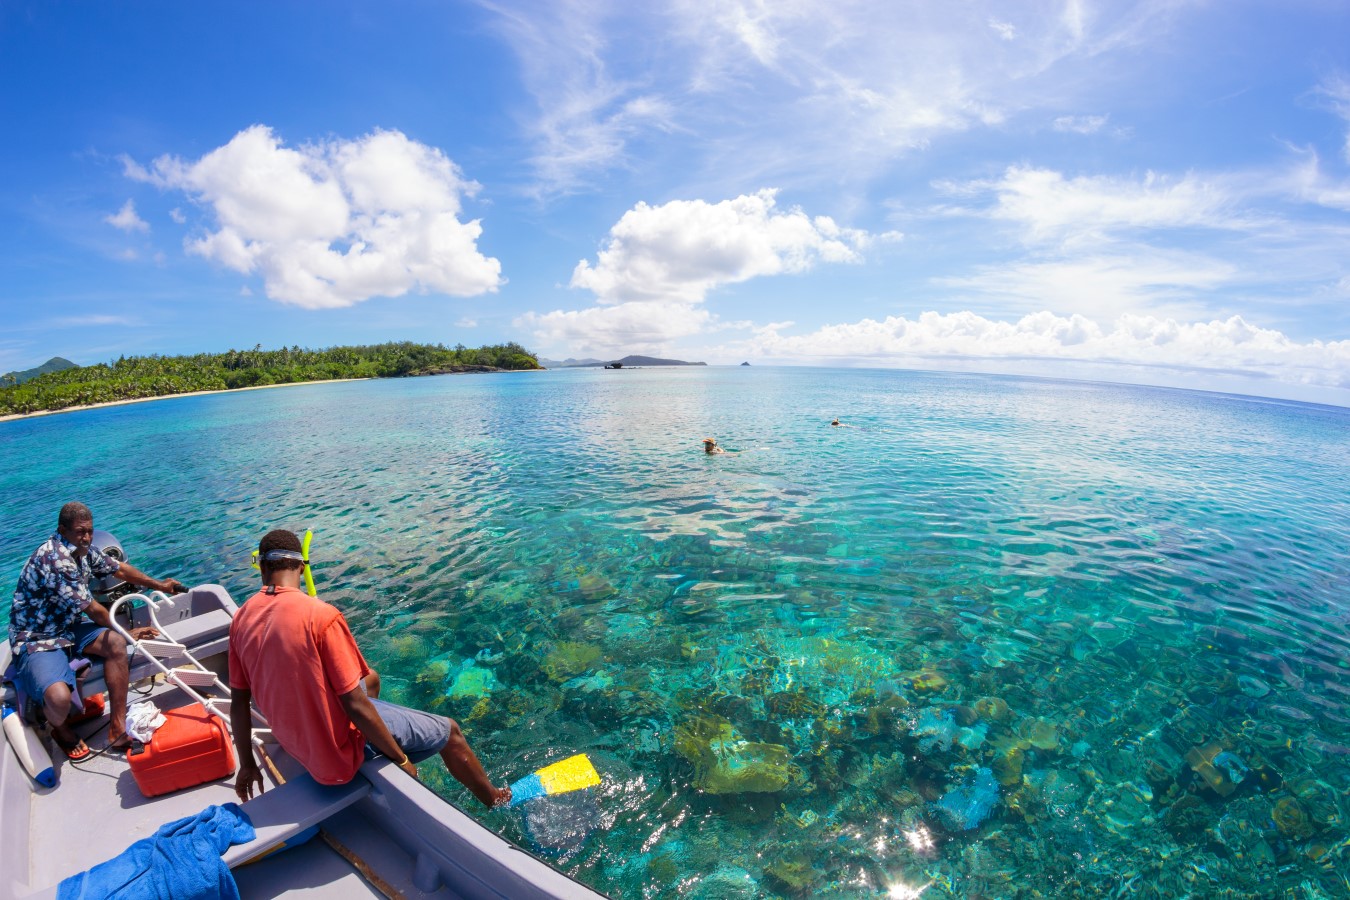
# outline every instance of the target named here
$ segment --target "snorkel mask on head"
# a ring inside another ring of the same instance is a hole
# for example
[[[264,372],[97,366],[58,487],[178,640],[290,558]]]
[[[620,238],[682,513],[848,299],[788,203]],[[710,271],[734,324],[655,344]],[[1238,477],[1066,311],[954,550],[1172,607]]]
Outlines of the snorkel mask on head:
[[[313,578],[309,559],[311,542],[313,535],[312,530],[307,529],[302,540],[302,549],[299,554],[294,551],[278,549],[268,551],[265,557],[266,561],[289,560],[296,560],[302,562],[304,580],[307,594],[312,597],[316,597],[317,593]],[[255,549],[252,554],[252,568],[260,571],[259,551]]]

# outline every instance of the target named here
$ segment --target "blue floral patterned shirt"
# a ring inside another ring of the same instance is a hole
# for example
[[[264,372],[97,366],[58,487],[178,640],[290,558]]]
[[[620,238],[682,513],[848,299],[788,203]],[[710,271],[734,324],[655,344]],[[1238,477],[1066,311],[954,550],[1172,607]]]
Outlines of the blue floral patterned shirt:
[[[121,563],[92,547],[84,557],[77,560],[75,556],[76,546],[67,541],[57,532],[34,552],[23,568],[14,594],[10,613],[9,638],[16,653],[24,642],[48,639],[70,640],[73,636],[73,628],[93,599],[89,586],[90,578],[111,575],[119,569]]]

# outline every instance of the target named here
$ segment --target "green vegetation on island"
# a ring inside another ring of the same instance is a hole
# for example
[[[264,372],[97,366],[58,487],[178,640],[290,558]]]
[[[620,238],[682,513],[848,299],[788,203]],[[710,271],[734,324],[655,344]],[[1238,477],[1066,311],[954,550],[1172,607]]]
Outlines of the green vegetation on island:
[[[251,350],[181,356],[121,357],[113,363],[71,367],[38,375],[22,383],[0,386],[0,415],[12,415],[186,393],[340,379],[414,376],[469,371],[531,370],[540,368],[535,356],[514,342],[475,348],[399,342],[312,350],[297,347],[263,351],[260,344]]]

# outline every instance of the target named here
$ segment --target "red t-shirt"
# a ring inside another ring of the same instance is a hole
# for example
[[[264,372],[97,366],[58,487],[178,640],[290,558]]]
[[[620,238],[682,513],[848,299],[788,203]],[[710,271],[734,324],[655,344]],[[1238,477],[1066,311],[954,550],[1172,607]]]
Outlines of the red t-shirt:
[[[344,784],[353,778],[363,761],[365,740],[344,710],[338,698],[354,689],[370,671],[340,611],[298,589],[279,587],[273,595],[264,590],[250,598],[235,615],[230,628],[229,663],[230,687],[248,690],[281,746],[321,784]]]

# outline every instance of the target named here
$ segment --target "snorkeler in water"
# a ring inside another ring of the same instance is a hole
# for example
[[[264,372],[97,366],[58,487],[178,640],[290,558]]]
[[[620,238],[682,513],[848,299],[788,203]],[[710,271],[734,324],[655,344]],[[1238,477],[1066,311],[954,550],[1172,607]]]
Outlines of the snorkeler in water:
[[[714,438],[708,437],[703,439],[704,452],[709,455],[720,454],[727,452],[723,448],[719,446]]]

